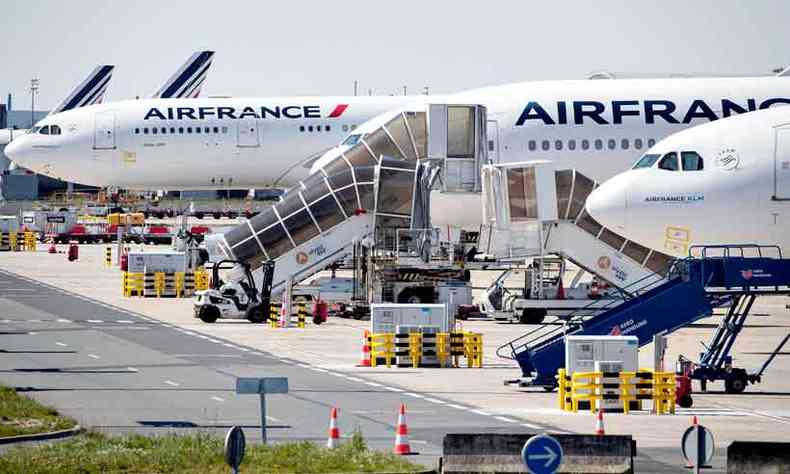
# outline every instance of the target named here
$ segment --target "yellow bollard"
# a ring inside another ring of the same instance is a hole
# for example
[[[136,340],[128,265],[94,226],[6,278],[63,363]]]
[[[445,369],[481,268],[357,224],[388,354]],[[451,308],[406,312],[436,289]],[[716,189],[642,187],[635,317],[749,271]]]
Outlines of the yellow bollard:
[[[409,333],[409,356],[411,360],[413,368],[417,368],[420,366],[422,351],[422,334],[418,333]]]
[[[108,244],[105,248],[105,264],[108,268],[112,266],[112,246]]]
[[[297,308],[297,322],[298,328],[305,328],[307,313],[306,305],[304,301],[299,301]]]
[[[269,320],[270,328],[276,328],[279,315],[279,310],[277,304],[271,301],[270,305]]]

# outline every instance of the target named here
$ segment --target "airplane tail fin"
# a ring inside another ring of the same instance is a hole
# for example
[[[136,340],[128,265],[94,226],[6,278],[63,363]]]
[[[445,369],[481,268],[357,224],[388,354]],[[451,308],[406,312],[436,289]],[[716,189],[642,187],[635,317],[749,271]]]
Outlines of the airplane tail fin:
[[[52,114],[85,106],[96,104],[101,102],[111,79],[114,68],[112,65],[99,65],[89,74],[87,78],[72,91],[69,96],[49,112]]]
[[[193,98],[199,95],[204,81],[207,75],[215,53],[212,51],[200,51],[193,54],[159,89],[151,98]]]

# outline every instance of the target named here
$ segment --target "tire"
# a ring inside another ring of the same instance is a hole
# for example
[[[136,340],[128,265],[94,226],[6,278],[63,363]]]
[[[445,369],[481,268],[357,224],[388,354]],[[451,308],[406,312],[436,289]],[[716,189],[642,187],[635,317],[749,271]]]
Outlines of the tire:
[[[725,392],[729,394],[738,394],[743,392],[748,385],[748,381],[745,375],[733,373],[728,376],[725,380]]]
[[[519,322],[522,324],[532,324],[534,325],[542,323],[545,318],[547,314],[547,310],[540,308],[525,308],[519,318]]]
[[[222,216],[222,214],[218,212],[214,212],[212,215],[212,216],[215,220],[219,220]]]
[[[544,385],[543,387],[544,391],[548,392],[552,392],[556,390],[557,389],[557,385]]]
[[[683,408],[688,408],[692,407],[693,403],[693,399],[692,399],[691,395],[687,394],[683,396],[677,401],[677,402],[680,407]]]
[[[218,320],[220,315],[219,311],[216,307],[212,306],[205,306],[201,308],[199,315],[199,319],[205,323],[210,323],[208,324],[214,323]]]
[[[256,306],[249,309],[247,313],[247,320],[251,323],[256,324],[260,324],[265,322],[267,318],[263,311],[262,311],[260,306]]]

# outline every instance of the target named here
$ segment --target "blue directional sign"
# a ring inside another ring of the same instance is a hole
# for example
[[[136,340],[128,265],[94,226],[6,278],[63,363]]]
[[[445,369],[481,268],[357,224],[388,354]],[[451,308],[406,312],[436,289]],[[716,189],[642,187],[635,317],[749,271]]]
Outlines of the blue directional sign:
[[[558,441],[554,438],[544,434],[531,437],[525,444],[522,450],[522,459],[531,474],[554,474],[558,469],[562,461],[562,449]]]

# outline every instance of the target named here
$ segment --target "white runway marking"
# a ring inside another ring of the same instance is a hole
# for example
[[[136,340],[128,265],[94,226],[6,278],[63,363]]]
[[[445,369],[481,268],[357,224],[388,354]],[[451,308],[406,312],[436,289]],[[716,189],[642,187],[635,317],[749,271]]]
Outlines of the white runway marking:
[[[393,387],[385,386],[383,388],[389,391],[396,392],[403,392],[403,390]]]
[[[526,423],[521,423],[521,426],[528,428],[539,430],[543,428],[542,427],[534,424]]]
[[[236,347],[232,344],[226,343],[221,344],[226,347],[232,348]]]
[[[128,370],[131,372],[138,372],[138,369],[137,369],[133,367],[127,367],[127,371]]]
[[[135,321],[127,320],[118,320],[117,323],[124,324],[133,324],[134,322]]]
[[[211,399],[216,401],[219,402],[224,402],[225,400],[223,398],[215,396],[212,396]]]
[[[365,382],[365,384],[371,386],[376,387],[380,387],[383,385],[375,382]]]
[[[462,410],[468,410],[468,408],[466,407],[455,404],[452,404],[448,403],[447,406],[455,409]]]
[[[176,382],[169,380],[165,380],[164,383],[173,386],[179,386],[180,384]]]
[[[54,343],[59,346],[64,347],[69,346],[65,343],[61,342],[57,341],[59,342]]]
[[[426,397],[424,396],[419,394],[408,392],[403,393],[408,396],[410,396],[414,398],[423,399]]]
[[[299,363],[297,365],[303,368],[308,368],[308,370],[311,366],[307,364]]]
[[[347,379],[351,381],[358,382],[363,382],[363,380],[359,378],[350,376],[346,376]]]
[[[428,397],[424,397],[425,401],[427,401],[431,403],[440,404],[444,404],[446,403],[441,400],[437,399]]]
[[[59,318],[55,321],[62,323],[72,323],[72,321],[68,319],[63,318]]]
[[[90,353],[89,352],[88,357],[95,359],[100,359],[100,356],[99,356],[95,354]]]
[[[103,320],[89,319],[90,320],[85,320],[89,323],[101,323],[105,322]]]
[[[207,341],[213,343],[217,343],[217,344],[221,343],[221,341],[214,339],[208,338]]]
[[[30,331],[32,332],[28,332],[28,335],[37,335],[37,333],[35,332]]]
[[[494,416],[495,419],[505,422],[510,423],[517,423],[517,421],[513,419],[501,416]]]
[[[469,411],[471,412],[479,415],[486,416],[491,416],[491,414],[482,410],[477,409],[473,409]]]

